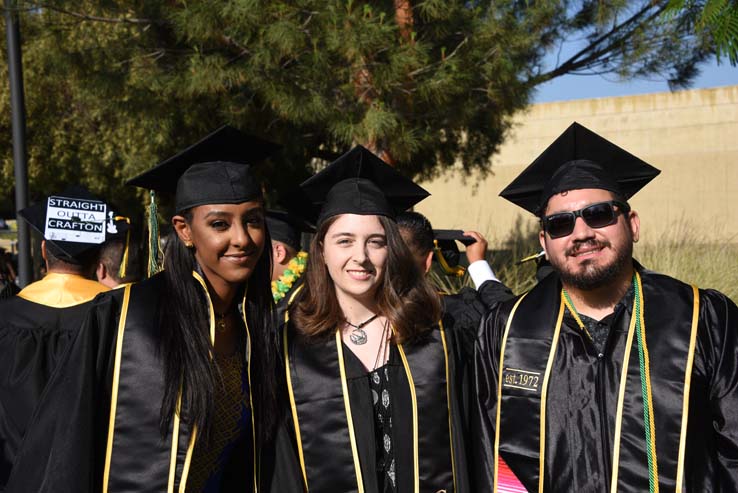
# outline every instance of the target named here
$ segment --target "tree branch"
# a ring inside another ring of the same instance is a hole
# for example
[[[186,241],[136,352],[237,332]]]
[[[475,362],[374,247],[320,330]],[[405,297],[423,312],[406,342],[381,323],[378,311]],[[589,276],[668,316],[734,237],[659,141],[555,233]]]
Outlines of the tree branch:
[[[609,31],[598,38],[591,42],[584,48],[568,59],[562,64],[550,71],[536,76],[529,81],[529,84],[537,85],[562,75],[570,73],[593,64],[603,55],[609,52],[614,48],[616,44],[620,43],[632,35],[633,32],[622,34],[630,25],[635,24],[652,9],[653,5],[649,3],[624,22],[615,26]],[[646,24],[652,21],[661,14],[667,5],[662,5],[655,10],[649,17],[637,24],[641,25]],[[595,49],[607,40],[611,41],[602,48]],[[617,39],[611,40],[614,36]]]
[[[469,41],[468,35],[458,44],[450,54],[446,56],[441,60],[428,65],[411,72],[408,74],[411,78],[421,74],[433,69],[434,67],[438,66],[454,57],[458,52],[462,46],[463,46]]]
[[[86,21],[110,23],[123,23],[139,25],[164,24],[161,20],[141,18],[111,18],[96,16],[88,14],[70,11],[56,6],[44,3],[31,3],[30,6],[35,9],[45,9]]]

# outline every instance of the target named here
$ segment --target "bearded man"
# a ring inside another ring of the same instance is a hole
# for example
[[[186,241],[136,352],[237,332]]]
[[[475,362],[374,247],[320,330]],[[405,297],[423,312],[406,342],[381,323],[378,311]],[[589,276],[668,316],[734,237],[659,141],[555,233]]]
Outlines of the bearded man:
[[[482,445],[473,452],[477,491],[521,491],[510,484],[519,481],[528,491],[551,492],[662,491],[695,492],[738,491],[738,307],[724,295],[714,290],[702,290],[640,266],[633,258],[633,245],[640,237],[640,218],[626,201],[660,172],[656,169],[575,122],[500,194],[504,197],[540,217],[540,242],[554,271],[524,296],[503,305],[483,321],[474,354],[478,400],[473,425]]]

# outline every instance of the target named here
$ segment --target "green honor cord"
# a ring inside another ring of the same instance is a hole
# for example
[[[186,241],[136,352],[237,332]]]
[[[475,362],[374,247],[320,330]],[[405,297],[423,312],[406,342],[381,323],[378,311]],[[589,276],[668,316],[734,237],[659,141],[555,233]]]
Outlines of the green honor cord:
[[[634,287],[634,305],[632,317],[636,317],[635,326],[639,359],[639,365],[643,407],[643,416],[649,476],[649,493],[655,493],[659,492],[656,447],[656,439],[651,386],[649,358],[645,335],[645,325],[642,314],[643,306],[640,279],[636,271],[634,273],[632,283]],[[566,305],[580,328],[591,340],[592,338],[578,314],[566,290],[562,288],[562,294]]]
[[[652,397],[649,358],[645,335],[645,327],[642,314],[642,297],[640,280],[635,272],[633,277],[634,293],[634,307],[632,316],[636,317],[635,327],[638,344],[639,363],[643,408],[643,415],[649,475],[649,493],[659,492],[656,448],[656,441]]]

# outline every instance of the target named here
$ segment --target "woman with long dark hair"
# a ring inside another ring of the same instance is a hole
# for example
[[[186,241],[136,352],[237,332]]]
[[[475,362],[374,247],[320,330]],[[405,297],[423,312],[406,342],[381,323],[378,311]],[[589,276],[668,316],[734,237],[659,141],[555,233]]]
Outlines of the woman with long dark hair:
[[[450,328],[443,327],[439,297],[414,263],[393,217],[429,194],[362,147],[356,147],[301,185],[304,193],[314,210],[318,228],[311,245],[305,282],[290,309],[283,334],[284,355],[291,410],[290,433],[301,476],[294,478],[294,491],[372,492],[468,491],[465,453],[463,387],[459,346],[463,340]]]
[[[276,349],[271,321],[273,305],[270,287],[271,263],[261,186],[244,160],[257,161],[275,147],[225,126],[199,143],[131,181],[135,185],[166,192],[175,191],[175,212],[164,252],[164,270],[145,281],[98,298],[65,363],[65,370],[46,402],[55,412],[36,416],[33,436],[12,474],[7,491],[166,491],[245,492],[261,490],[262,452],[268,448],[276,419]]]

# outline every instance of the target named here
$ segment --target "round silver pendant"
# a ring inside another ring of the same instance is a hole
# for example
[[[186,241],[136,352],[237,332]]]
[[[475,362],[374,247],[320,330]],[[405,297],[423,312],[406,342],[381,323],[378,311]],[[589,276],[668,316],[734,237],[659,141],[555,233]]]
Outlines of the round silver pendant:
[[[366,343],[368,339],[366,333],[363,329],[359,328],[360,329],[354,329],[351,333],[349,337],[351,342],[356,345],[362,345]]]

